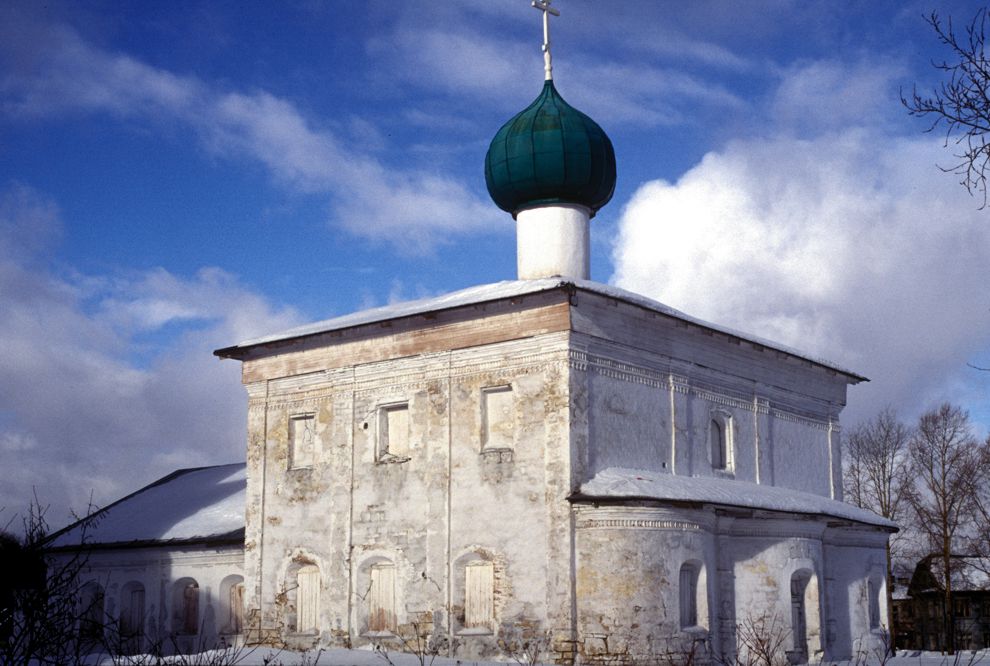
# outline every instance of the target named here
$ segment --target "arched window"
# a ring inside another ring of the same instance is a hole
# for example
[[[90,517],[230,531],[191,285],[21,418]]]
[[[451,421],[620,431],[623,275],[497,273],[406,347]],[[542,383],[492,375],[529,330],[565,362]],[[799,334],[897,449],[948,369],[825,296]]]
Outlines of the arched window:
[[[182,578],[174,583],[172,598],[172,629],[176,634],[193,635],[199,633],[199,585],[193,578]]]
[[[880,615],[879,592],[879,586],[876,580],[871,579],[868,581],[869,625],[871,629],[879,629],[881,624]]]
[[[680,625],[682,629],[697,626],[698,610],[697,606],[698,586],[698,569],[691,563],[684,563],[680,569],[679,582],[679,593]]]
[[[700,560],[692,560],[683,563],[680,569],[678,580],[678,592],[680,625],[681,629],[709,629],[709,623],[707,579],[706,568]]]
[[[712,419],[710,426],[710,433],[711,460],[713,469],[725,469],[726,465],[725,461],[726,457],[724,432],[721,425],[718,420]]]
[[[734,466],[733,435],[732,415],[724,410],[712,410],[708,431],[709,457],[713,470],[732,471]]]
[[[243,620],[244,614],[243,601],[244,585],[242,575],[230,575],[223,579],[220,587],[221,619],[221,634],[241,634],[243,630]]]
[[[297,632],[302,633],[319,631],[320,583],[320,570],[315,564],[306,564],[298,569],[296,576],[297,586],[296,594]]]
[[[145,589],[141,583],[133,581],[124,585],[120,594],[119,630],[121,643],[121,649],[124,654],[136,654],[141,650],[143,642],[145,610]]]
[[[82,640],[87,643],[98,643],[103,637],[103,630],[105,622],[105,601],[103,588],[97,582],[89,582],[82,587],[80,594],[80,620],[79,633]]]
[[[395,599],[395,566],[390,562],[378,562],[370,567],[370,582],[368,596],[368,632],[390,632],[394,633],[397,629],[397,619]]]
[[[492,562],[476,560],[465,565],[465,618],[464,625],[465,629],[491,630],[494,618],[494,567]]]
[[[791,633],[794,655],[799,658],[801,663],[808,662],[810,657],[820,658],[822,649],[819,604],[819,591],[817,575],[807,568],[793,572],[790,583],[791,591]]]

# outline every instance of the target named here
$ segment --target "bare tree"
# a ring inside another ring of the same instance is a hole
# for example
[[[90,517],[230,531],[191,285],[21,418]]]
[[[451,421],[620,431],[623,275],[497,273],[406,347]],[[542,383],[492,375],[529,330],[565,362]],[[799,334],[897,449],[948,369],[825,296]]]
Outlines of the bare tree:
[[[955,648],[952,596],[952,557],[954,549],[960,546],[968,528],[972,526],[978,510],[975,499],[976,490],[985,484],[987,472],[982,465],[986,455],[984,447],[972,437],[967,412],[951,404],[943,404],[921,416],[909,448],[915,482],[908,499],[917,519],[917,529],[927,537],[932,549],[941,559],[944,596],[943,619],[948,654],[954,654]]]
[[[868,509],[898,524],[904,524],[908,516],[908,498],[911,486],[910,462],[908,446],[912,436],[911,430],[900,421],[893,409],[887,407],[873,418],[854,429],[846,439],[844,486],[847,500],[860,507]],[[886,572],[887,625],[890,632],[890,646],[895,647],[892,588],[893,582],[893,563],[899,555],[904,532],[891,535],[886,544],[887,565]]]
[[[86,564],[88,554],[84,547],[62,558],[51,558],[46,549],[49,529],[45,517],[47,509],[35,501],[30,507],[24,521],[23,537],[19,539],[9,534],[3,539],[6,563],[13,566],[16,578],[4,591],[3,606],[0,610],[0,664],[45,665],[78,664],[93,645],[90,639],[79,632],[81,625],[94,617],[93,610],[80,598],[79,575]]]
[[[765,612],[761,615],[750,614],[736,626],[736,637],[737,641],[735,663],[739,666],[786,666],[790,661],[786,648],[792,633],[778,613]]]
[[[901,93],[902,102],[912,116],[933,118],[928,132],[941,128],[945,129],[945,143],[954,142],[960,152],[954,156],[960,161],[952,166],[938,168],[962,177],[960,182],[972,194],[979,192],[983,198],[982,209],[987,203],[987,170],[990,163],[990,144],[987,137],[990,132],[990,65],[984,51],[988,11],[986,7],[978,10],[963,35],[956,35],[950,16],[944,24],[937,12],[932,12],[926,19],[936,33],[938,40],[951,52],[948,60],[932,62],[933,66],[949,77],[929,94],[919,94],[915,87],[909,97]]]
[[[969,549],[970,554],[979,555],[970,561],[972,565],[990,575],[990,483],[977,484],[974,490],[974,502],[977,514],[977,519],[970,538]],[[990,435],[980,449],[982,459],[979,464],[984,469],[990,466]]]

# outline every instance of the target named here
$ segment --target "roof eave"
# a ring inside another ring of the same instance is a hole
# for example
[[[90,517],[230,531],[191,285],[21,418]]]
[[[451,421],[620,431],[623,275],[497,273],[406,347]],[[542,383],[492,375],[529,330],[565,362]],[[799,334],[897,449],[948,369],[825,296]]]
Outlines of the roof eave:
[[[812,518],[822,518],[830,520],[837,520],[886,532],[892,534],[900,531],[899,527],[877,523],[867,522],[844,516],[821,512],[788,511],[788,510],[702,500],[667,499],[646,495],[627,495],[619,496],[586,494],[579,491],[571,494],[566,498],[571,504],[587,503],[599,505],[620,505],[632,502],[645,502],[669,506],[700,507],[704,506],[723,507],[740,510],[757,511],[794,516],[795,515]]]
[[[502,301],[509,301],[524,297],[548,293],[559,290],[571,293],[578,287],[573,283],[563,280],[549,287],[511,296],[502,296],[479,300],[474,302],[441,307],[430,310],[370,321],[291,336],[247,344],[239,344],[215,350],[213,354],[221,359],[226,358],[240,360],[246,357],[250,351],[272,345],[289,345],[330,333],[346,332],[370,326],[377,326],[387,322],[398,322],[412,320],[416,318],[424,318],[430,315],[490,304]]]

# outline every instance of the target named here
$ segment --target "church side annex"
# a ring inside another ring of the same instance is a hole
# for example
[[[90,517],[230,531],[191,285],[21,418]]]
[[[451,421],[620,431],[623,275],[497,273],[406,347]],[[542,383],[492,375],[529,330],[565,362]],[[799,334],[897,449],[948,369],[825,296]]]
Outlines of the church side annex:
[[[841,502],[840,417],[848,386],[866,379],[838,366],[751,336],[709,324],[632,293],[589,281],[589,223],[612,196],[617,171],[608,135],[591,119],[565,102],[553,84],[549,39],[550,2],[536,2],[544,21],[545,85],[537,100],[499,129],[486,156],[486,181],[494,202],[516,219],[518,279],[333,319],[218,350],[217,356],[240,360],[249,403],[245,553],[245,604],[249,635],[298,645],[366,646],[418,634],[434,636],[458,659],[504,658],[507,639],[548,636],[548,657],[560,663],[635,663],[671,654],[718,660],[736,655],[742,631],[779,631],[791,662],[846,659],[884,644],[884,546],[894,524]]]

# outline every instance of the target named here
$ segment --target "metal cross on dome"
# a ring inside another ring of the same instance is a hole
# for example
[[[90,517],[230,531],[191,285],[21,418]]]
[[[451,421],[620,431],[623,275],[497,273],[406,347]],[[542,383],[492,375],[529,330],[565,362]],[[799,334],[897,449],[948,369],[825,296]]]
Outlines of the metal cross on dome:
[[[545,80],[552,80],[552,65],[550,47],[549,24],[549,15],[560,16],[560,12],[551,6],[552,0],[532,0],[531,6],[543,12],[543,30],[544,36],[542,48],[544,54],[545,68]]]

